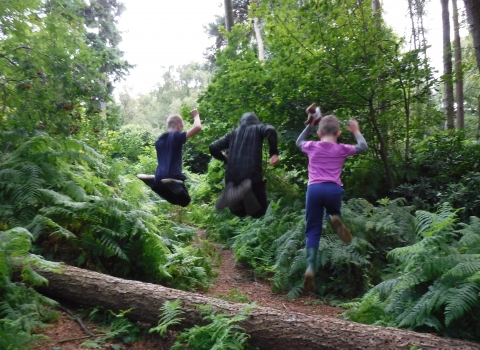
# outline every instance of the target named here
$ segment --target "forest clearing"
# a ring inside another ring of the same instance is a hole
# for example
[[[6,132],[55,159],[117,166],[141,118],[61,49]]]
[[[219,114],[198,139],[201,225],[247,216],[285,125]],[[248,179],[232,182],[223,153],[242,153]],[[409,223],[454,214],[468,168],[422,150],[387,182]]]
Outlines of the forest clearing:
[[[136,349],[480,349],[480,2],[473,0],[402,0],[410,30],[400,35],[385,21],[383,3],[377,0],[224,0],[225,16],[203,18],[205,35],[216,41],[203,52],[204,61],[165,68],[151,91],[135,95],[116,87],[136,68],[120,49],[119,17],[129,8],[117,0],[5,0],[0,5],[0,350]],[[442,12],[443,71],[436,71],[426,29],[430,5]],[[158,47],[159,56],[168,55],[172,48]]]

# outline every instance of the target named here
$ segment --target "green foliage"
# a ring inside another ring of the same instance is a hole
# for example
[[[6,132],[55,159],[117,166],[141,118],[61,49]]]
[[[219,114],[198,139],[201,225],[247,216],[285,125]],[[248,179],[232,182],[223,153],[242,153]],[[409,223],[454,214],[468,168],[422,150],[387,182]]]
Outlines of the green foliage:
[[[229,294],[222,295],[224,294],[216,295],[212,297],[232,302],[239,303],[249,303],[250,301],[249,297],[238,290],[236,289],[230,289],[228,293]]]
[[[463,131],[456,132],[438,132],[426,138],[414,147],[414,156],[412,160],[412,167],[417,177],[397,188],[397,192],[404,196],[419,209],[429,210],[445,202],[449,202],[457,208],[464,208],[462,219],[466,222],[470,216],[480,216],[480,198],[478,194],[479,185],[478,174],[480,154],[480,145],[467,140]]]
[[[312,101],[316,101],[325,113],[334,112],[342,122],[354,117],[358,119],[368,143],[375,146],[364,160],[347,162],[346,179],[347,189],[371,200],[390,194],[394,183],[402,182],[410,172],[408,165],[411,145],[438,123],[440,115],[431,104],[427,104],[434,81],[431,69],[422,54],[422,50],[402,51],[404,41],[394,35],[382,21],[381,16],[371,16],[370,3],[350,0],[339,5],[334,1],[271,1],[251,5],[249,12],[261,20],[267,56],[263,62],[258,61],[255,43],[250,40],[251,24],[247,22],[236,24],[230,33],[224,33],[228,38],[228,45],[216,54],[216,71],[208,87],[199,99],[200,114],[209,115],[209,128],[204,134],[208,143],[222,135],[238,124],[239,116],[246,111],[255,111],[262,121],[274,125],[279,133],[281,158],[287,170],[295,170],[305,178],[306,161],[293,143],[304,126],[299,119]],[[355,141],[348,136],[342,136],[340,141],[348,144]],[[433,116],[426,120],[425,115]],[[297,179],[298,184],[304,179]]]
[[[122,106],[122,115],[125,123],[132,124],[138,124],[150,128],[157,132],[164,130],[167,117],[172,114],[179,114],[184,106],[189,110],[197,107],[197,98],[200,92],[209,84],[211,76],[210,68],[206,65],[193,62],[188,64],[175,67],[171,66],[166,69],[161,76],[157,85],[151,92],[141,95],[137,99],[130,96],[129,91],[125,90],[119,94],[119,99]],[[191,115],[186,116],[182,114],[186,122],[189,122]]]
[[[184,319],[179,316],[185,313],[180,309],[181,301],[178,299],[174,301],[165,301],[160,309],[161,313],[161,317],[159,321],[157,326],[150,329],[148,333],[158,332],[162,338],[164,338],[169,327],[174,326],[180,323]]]
[[[416,238],[413,217],[410,213],[412,207],[405,207],[403,200],[384,200],[376,207],[365,200],[353,199],[343,205],[343,220],[352,231],[355,237],[351,245],[347,246],[341,242],[337,236],[325,222],[317,260],[316,286],[320,295],[331,294],[346,297],[358,296],[369,289],[370,285],[379,282],[386,263],[386,255],[392,249],[414,243]],[[272,277],[272,287],[275,292],[288,291],[287,298],[296,298],[303,292],[302,285],[306,264],[304,246],[305,220],[301,202],[284,197],[276,202],[271,203],[264,217],[257,219],[241,219],[224,214],[211,224],[215,228],[208,234],[220,241],[230,244],[235,253],[237,261],[248,264],[256,274]]]
[[[110,310],[106,311],[99,307],[88,310],[80,310],[86,316],[87,320],[99,322],[101,326],[101,330],[104,335],[90,339],[82,343],[81,345],[87,347],[99,348],[105,345],[105,341],[112,339],[120,340],[126,344],[130,344],[137,340],[140,332],[139,326],[135,323],[129,320],[126,316],[132,309],[125,310],[115,313]]]
[[[69,139],[59,143],[44,134],[31,139],[5,157],[0,170],[1,223],[7,227],[19,225],[30,229],[36,242],[35,250],[49,258],[123,277],[131,277],[148,281],[168,281],[172,278],[182,288],[193,288],[196,281],[206,288],[213,273],[208,259],[201,257],[202,252],[198,249],[182,248],[193,238],[193,230],[165,219],[165,213],[154,213],[153,202],[149,201],[150,190],[141,185],[139,180],[118,176],[117,171],[102,163],[102,157],[82,142]]]
[[[104,100],[108,97],[105,88],[100,82],[102,75],[99,68],[103,63],[102,52],[92,47],[86,35],[81,15],[86,3],[77,0],[71,1],[56,0],[47,2],[31,0],[25,1],[7,1],[0,3],[0,16],[2,20],[2,37],[0,41],[0,50],[2,57],[0,61],[0,70],[2,74],[0,81],[3,93],[0,117],[0,131],[14,131],[14,139],[20,135],[31,135],[43,131],[53,135],[76,135],[92,139],[96,138],[106,121],[99,112],[100,108],[99,98]]]
[[[101,148],[105,149],[105,155],[111,158],[126,158],[127,163],[134,163],[138,162],[140,156],[145,155],[150,155],[149,153],[145,154],[147,146],[153,147],[156,137],[151,130],[143,126],[130,124],[121,127],[119,131],[110,132],[106,140],[100,142]]]
[[[358,303],[350,305],[352,309],[347,314],[350,319],[356,321],[400,327],[407,327],[422,331],[435,331],[445,335],[480,340],[478,319],[474,316],[480,309],[479,256],[480,219],[471,217],[470,224],[461,224],[462,229],[455,231],[456,211],[446,202],[434,214],[422,211],[417,211],[415,223],[416,231],[421,239],[415,244],[392,250],[389,254],[396,267],[393,276],[377,285],[362,298]]]
[[[21,349],[37,340],[45,338],[41,335],[31,335],[38,330],[45,327],[45,322],[57,317],[57,313],[51,309],[56,302],[37,293],[30,285],[43,285],[47,281],[34,271],[32,265],[51,271],[58,271],[58,265],[44,260],[40,257],[29,253],[31,246],[32,234],[23,228],[18,227],[5,231],[0,231],[0,349]],[[21,268],[23,280],[29,284],[11,281],[12,273],[15,268]]]
[[[167,256],[167,262],[160,267],[160,273],[166,277],[169,285],[176,289],[193,290],[198,286],[207,289],[211,286],[211,278],[214,274],[211,267],[211,261],[208,256],[203,256],[201,249],[190,246],[183,247],[177,246],[173,246],[173,252]]]
[[[235,349],[240,350],[251,348],[248,344],[249,335],[243,332],[245,330],[240,326],[237,323],[248,318],[248,314],[256,305],[246,305],[240,312],[232,317],[220,313],[212,312],[210,307],[205,307],[201,310],[204,315],[203,319],[207,324],[203,326],[195,326],[177,335],[177,340],[171,349],[176,350],[184,349],[205,350]]]

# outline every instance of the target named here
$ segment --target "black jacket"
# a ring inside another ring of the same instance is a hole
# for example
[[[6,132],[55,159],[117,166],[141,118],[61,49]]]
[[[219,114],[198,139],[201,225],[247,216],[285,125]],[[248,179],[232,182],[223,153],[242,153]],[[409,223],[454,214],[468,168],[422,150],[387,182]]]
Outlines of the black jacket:
[[[239,126],[234,130],[211,144],[209,148],[211,155],[215,158],[224,161],[227,165],[225,179],[227,183],[233,181],[235,185],[248,178],[254,182],[263,181],[262,162],[262,150],[264,138],[268,140],[270,157],[278,153],[277,138],[277,134],[273,126],[262,123],[254,113],[244,113],[241,119]],[[221,153],[223,151],[228,149],[228,159]]]

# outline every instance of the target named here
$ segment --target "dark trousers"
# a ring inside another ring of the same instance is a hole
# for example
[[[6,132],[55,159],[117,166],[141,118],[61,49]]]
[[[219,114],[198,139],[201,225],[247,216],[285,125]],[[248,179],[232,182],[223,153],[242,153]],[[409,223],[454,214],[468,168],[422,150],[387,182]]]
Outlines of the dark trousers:
[[[260,205],[260,209],[253,213],[248,213],[248,214],[254,218],[259,218],[263,216],[266,212],[268,205],[266,190],[266,186],[265,181],[261,181],[255,182],[252,181],[252,188],[251,190]],[[249,204],[244,202],[244,206],[241,209],[234,210],[230,209],[233,214],[240,217],[244,217],[248,215],[245,206]]]
[[[322,183],[310,185],[307,187],[306,200],[306,226],[305,230],[306,242],[306,248],[318,248],[322,232],[323,219],[325,210],[327,215],[337,215],[341,216],[342,197],[345,191],[342,187],[335,183],[328,182]]]
[[[146,180],[142,180],[156,193],[161,197],[166,200],[171,204],[178,205],[184,207],[188,206],[191,200],[187,189],[183,183],[173,182],[166,184],[160,181],[156,183],[153,178]]]

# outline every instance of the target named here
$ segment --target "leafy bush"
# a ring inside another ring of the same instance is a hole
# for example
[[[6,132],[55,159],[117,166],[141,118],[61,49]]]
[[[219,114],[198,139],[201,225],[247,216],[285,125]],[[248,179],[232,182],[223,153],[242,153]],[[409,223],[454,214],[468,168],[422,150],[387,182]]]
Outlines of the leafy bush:
[[[415,226],[417,234],[421,239],[412,245],[394,249],[388,254],[396,266],[392,276],[374,287],[357,302],[347,304],[351,309],[345,314],[350,320],[373,324],[400,327],[408,327],[419,331],[436,332],[448,336],[480,340],[480,322],[476,316],[480,310],[480,266],[479,262],[480,218],[472,217],[469,224],[460,224],[461,229],[455,231],[456,212],[448,203],[444,203],[435,214],[423,211],[416,212]]]
[[[434,134],[413,147],[411,166],[413,171],[418,174],[417,177],[399,186],[396,191],[419,209],[426,210],[432,210],[442,203],[449,202],[458,208],[466,208],[460,218],[466,223],[471,215],[480,216],[480,204],[478,195],[479,181],[478,170],[480,166],[480,144],[468,141],[462,131],[443,131]]]
[[[218,350],[229,349],[233,350],[254,349],[247,342],[250,336],[243,332],[243,328],[235,324],[248,318],[248,313],[255,307],[255,303],[244,307],[238,314],[231,317],[211,310],[211,306],[207,305],[200,305],[198,306],[204,316],[203,320],[206,324],[202,326],[196,325],[177,334],[177,339],[171,349],[213,350],[214,349]],[[169,327],[178,325],[183,319],[184,312],[181,309],[181,301],[178,299],[174,301],[166,301],[160,309],[161,313],[161,317],[157,326],[150,329],[148,333],[157,332],[164,338]]]
[[[167,220],[165,212],[170,207],[156,206],[149,199],[150,191],[140,181],[127,176],[118,177],[119,171],[102,163],[102,157],[82,142],[71,139],[59,142],[43,134],[30,139],[17,149],[5,156],[0,171],[0,221],[3,226],[9,227],[16,225],[30,229],[36,242],[34,250],[48,258],[78,266],[105,272],[115,276],[135,278],[147,281],[167,281],[163,266],[172,262],[179,250],[192,239],[194,231],[189,227]],[[212,276],[206,260],[202,260],[202,267],[197,266],[202,252],[190,249],[188,253],[199,255],[188,261],[198,261],[192,265],[182,266],[182,273],[173,271],[179,264],[171,264],[169,273],[186,279],[193,277],[184,286],[192,286],[192,281],[199,278],[199,271],[203,269],[203,283]],[[158,203],[164,202],[154,194]]]
[[[125,316],[132,310],[130,309],[121,311],[117,314],[110,310],[106,311],[98,307],[88,310],[81,310],[82,313],[86,315],[87,320],[99,322],[104,335],[87,340],[81,344],[84,347],[101,348],[107,340],[114,339],[120,340],[126,344],[130,344],[138,339],[140,331],[140,327]]]
[[[20,349],[44,337],[38,334],[33,336],[32,333],[37,333],[39,329],[46,327],[46,322],[57,317],[57,313],[51,309],[56,302],[37,293],[31,286],[38,286],[46,283],[45,279],[34,271],[33,266],[41,267],[51,271],[58,271],[58,265],[44,260],[40,257],[29,253],[31,246],[32,234],[23,228],[17,227],[7,231],[0,231],[0,349]],[[23,282],[12,282],[12,275],[15,269],[20,269]]]

